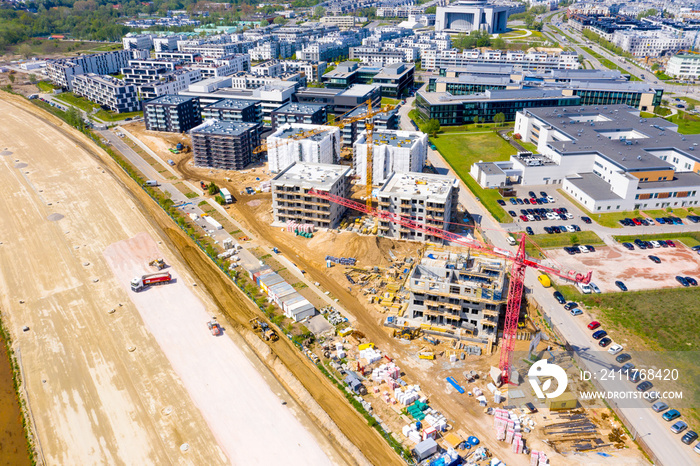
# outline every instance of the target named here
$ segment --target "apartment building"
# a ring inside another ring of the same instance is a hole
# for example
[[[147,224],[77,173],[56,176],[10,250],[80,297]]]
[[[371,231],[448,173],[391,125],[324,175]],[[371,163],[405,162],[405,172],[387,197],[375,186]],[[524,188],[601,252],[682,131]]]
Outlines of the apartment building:
[[[137,86],[140,97],[143,101],[170,94],[175,94],[188,89],[191,84],[198,82],[202,79],[201,73],[197,70],[185,69],[180,69],[163,74],[156,79],[147,83]]]
[[[338,163],[340,154],[340,131],[338,127],[293,123],[288,123],[281,126],[268,137],[266,141],[269,169],[273,173],[281,172],[296,161],[332,164]]]
[[[456,218],[458,201],[459,183],[455,178],[445,175],[392,172],[377,194],[378,209],[413,218],[416,222],[442,230],[450,230],[450,223]],[[442,244],[442,239],[422,231],[410,229],[394,223],[380,219],[378,227],[379,233],[385,236],[405,240],[423,241]]]
[[[472,252],[458,254],[442,250],[428,249],[412,271],[406,285],[410,295],[409,305],[404,317],[437,326],[454,327],[475,336],[496,339],[500,318],[505,312],[508,282],[506,274],[507,267],[504,260]]]
[[[303,45],[296,53],[297,59],[304,61],[333,61],[343,55],[347,54],[348,47],[334,42],[317,42]]]
[[[392,172],[422,172],[427,156],[428,137],[425,133],[409,131],[390,131],[374,131],[373,136],[373,146],[372,150],[373,162],[372,180],[374,185],[381,185],[386,181]],[[362,131],[353,146],[353,169],[358,178],[357,183],[364,186],[367,182],[367,131]]]
[[[327,123],[328,119],[327,106],[322,104],[307,104],[291,102],[275,110],[271,114],[272,124],[272,128],[275,129],[286,123],[299,123],[317,125],[323,125]]]
[[[178,49],[181,52],[196,54],[200,55],[204,57],[220,58],[236,54],[247,53],[249,49],[253,48],[255,44],[239,43],[232,43],[214,43],[192,44],[179,44]]]
[[[392,46],[382,47],[362,46],[360,47],[351,47],[349,50],[349,59],[359,59],[363,63],[369,65],[382,66],[386,66],[394,64],[407,62],[412,63],[420,58],[420,49],[417,47],[400,47]]]
[[[153,48],[156,53],[160,52],[177,51],[177,41],[182,40],[187,36],[176,34],[171,34],[171,35],[155,37],[153,39]]]
[[[201,55],[198,53],[183,52],[175,50],[166,51],[166,50],[159,51],[161,52],[156,51],[155,58],[161,60],[176,60],[185,63],[191,64],[201,60]]]
[[[141,110],[141,104],[138,98],[136,86],[126,83],[122,80],[108,76],[103,76],[92,73],[88,73],[73,77],[72,81],[73,91],[76,95],[84,97],[114,112],[120,113],[125,112],[134,112]]]
[[[528,52],[491,50],[481,51],[477,49],[460,51],[456,49],[441,50],[433,48],[421,49],[420,56],[422,68],[428,70],[441,70],[477,64],[512,65],[515,71],[540,71],[567,69],[578,69],[580,66],[577,52],[567,52],[553,53],[532,51]]]
[[[253,161],[253,151],[259,144],[260,125],[256,123],[240,122],[226,122],[214,120],[206,120],[204,123],[190,130],[195,166],[200,167],[228,170],[242,170]]]
[[[51,60],[47,62],[46,71],[48,78],[56,85],[66,89],[72,89],[72,81],[75,76],[90,73],[101,75],[106,75],[120,72],[121,69],[128,66],[128,62],[132,57],[131,51],[126,50],[115,51],[85,55],[65,59]]]
[[[346,207],[308,194],[311,189],[347,198],[350,194],[350,183],[351,167],[332,164],[297,162],[285,169],[271,180],[271,186],[274,222],[279,225],[284,225],[291,221],[302,223],[310,223],[319,228],[336,228],[346,211]]]
[[[680,50],[690,48],[693,43],[693,36],[679,34],[668,31],[658,30],[647,31],[629,30],[616,30],[612,36],[611,42],[632,55],[636,57],[644,58],[649,57],[659,57],[665,54],[674,53]]]
[[[136,35],[128,34],[122,38],[123,48],[125,50],[151,50],[153,47],[153,36],[148,34],[138,34]]]
[[[346,28],[354,27],[357,25],[361,25],[367,19],[350,15],[347,16],[325,16],[320,19],[320,22],[324,24],[331,24]]]
[[[158,131],[182,133],[186,132],[202,123],[202,117],[198,98],[192,97],[173,95],[164,95],[145,102],[143,104],[145,125],[147,130]]]
[[[666,68],[666,74],[676,78],[690,80],[697,80],[700,76],[700,55],[689,53],[678,53],[669,59]]]
[[[205,119],[211,119],[223,121],[236,122],[262,123],[262,110],[260,101],[253,100],[231,99],[221,99],[202,108],[202,117]]]
[[[399,114],[397,109],[386,112],[377,114],[373,117],[374,129],[378,131],[395,130],[399,129]],[[359,120],[345,123],[341,129],[341,145],[344,147],[352,147],[357,139],[359,133],[365,129],[365,120]],[[360,117],[367,114],[367,104],[360,106],[344,115],[342,119],[347,120]]]

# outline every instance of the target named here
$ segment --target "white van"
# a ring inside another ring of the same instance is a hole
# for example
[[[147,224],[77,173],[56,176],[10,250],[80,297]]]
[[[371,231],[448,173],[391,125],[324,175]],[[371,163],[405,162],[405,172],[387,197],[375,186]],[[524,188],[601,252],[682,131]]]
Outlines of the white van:
[[[506,239],[507,239],[507,242],[512,246],[518,245],[516,240],[513,236],[509,234]]]

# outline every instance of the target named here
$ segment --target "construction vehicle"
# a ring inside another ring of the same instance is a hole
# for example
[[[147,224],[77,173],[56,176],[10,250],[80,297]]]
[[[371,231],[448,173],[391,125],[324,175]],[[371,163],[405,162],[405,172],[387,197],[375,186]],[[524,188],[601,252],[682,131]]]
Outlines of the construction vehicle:
[[[516,252],[504,249],[422,223],[396,213],[372,208],[368,205],[325,192],[310,189],[308,195],[333,202],[360,212],[373,216],[380,221],[391,222],[412,230],[420,231],[428,234],[471,249],[496,256],[512,263],[503,334],[502,338],[499,344],[501,354],[499,364],[501,375],[498,381],[501,385],[509,383],[512,366],[512,356],[517,336],[517,325],[519,320],[526,268],[530,267],[552,276],[557,276],[570,282],[589,284],[593,275],[591,271],[585,274],[572,270],[567,271],[562,266],[551,260],[552,265],[545,265],[542,260],[534,259],[526,254],[525,249],[527,238],[525,234],[520,235]],[[547,257],[537,244],[531,242],[539,251],[543,258]]]
[[[187,153],[190,151],[190,147],[180,142],[178,142],[175,148],[169,148],[168,150],[174,154]]]
[[[277,334],[274,330],[270,328],[268,324],[259,318],[252,318],[250,322],[254,330],[259,330],[261,333],[261,337],[266,341],[271,341],[275,342],[279,338]]]
[[[216,317],[212,317],[212,321],[211,319],[207,324],[208,328],[212,334],[214,336],[218,336],[222,334],[222,330],[220,324],[216,321]]]
[[[166,265],[163,258],[159,258],[153,260],[149,262],[149,266],[155,267],[157,270],[161,270],[165,268],[167,266]]]
[[[171,282],[172,280],[171,274],[168,272],[158,272],[156,273],[145,274],[139,277],[135,277],[131,282],[132,291],[139,292],[148,287],[162,284]]]
[[[413,327],[403,327],[399,329],[394,329],[393,336],[395,338],[403,339],[412,340],[416,338],[420,335],[420,329]]]
[[[200,185],[201,189],[206,190],[207,188],[207,186],[205,182],[204,181],[200,181]]]
[[[421,359],[429,360],[433,360],[435,359],[435,355],[433,351],[428,350],[424,348],[422,348],[418,353],[418,357]]]
[[[424,335],[423,340],[428,342],[435,346],[436,346],[440,343],[438,339],[429,337]]]

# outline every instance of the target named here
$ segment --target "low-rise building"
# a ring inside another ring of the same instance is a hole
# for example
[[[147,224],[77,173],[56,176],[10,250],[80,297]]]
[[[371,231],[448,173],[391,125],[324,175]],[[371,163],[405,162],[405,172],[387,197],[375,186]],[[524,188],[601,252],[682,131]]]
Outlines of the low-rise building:
[[[462,32],[469,33],[476,30],[484,30],[490,34],[503,33],[507,31],[507,20],[509,13],[509,7],[492,3],[488,3],[485,1],[461,1],[445,6],[441,6],[437,7],[436,14],[435,31],[439,31]]]
[[[299,123],[317,125],[324,125],[328,122],[327,106],[322,104],[311,104],[291,102],[275,110],[271,113],[272,123],[272,128],[275,129],[286,123]]]
[[[527,52],[519,51],[481,50],[477,49],[460,51],[456,49],[441,50],[436,48],[421,49],[421,68],[428,70],[440,70],[478,64],[507,65],[512,66],[514,71],[540,71],[567,69],[578,69],[580,66],[577,52],[567,52],[531,51]]]
[[[406,217],[410,217],[418,223],[443,230],[449,230],[451,223],[456,217],[458,201],[459,183],[453,176],[418,173],[405,173],[395,172],[390,175],[377,194],[378,209],[390,212]],[[380,219],[378,229],[383,236],[406,240],[425,241],[441,244],[443,239],[422,231],[407,228],[398,224]]]
[[[145,125],[147,130],[183,133],[202,123],[202,118],[198,98],[175,95],[166,95],[147,101],[143,103]]]
[[[428,137],[425,133],[409,131],[390,131],[377,131],[373,132],[372,156],[373,160],[372,169],[372,185],[379,185],[384,183],[392,172],[422,172],[427,156]],[[353,168],[358,179],[357,184],[365,185],[367,181],[367,131],[362,131],[353,146]]]
[[[412,271],[405,287],[410,293],[410,301],[404,317],[439,326],[453,326],[468,334],[495,339],[501,316],[505,311],[504,307],[507,300],[506,260],[471,252],[460,254],[439,250],[429,249]]]
[[[338,163],[340,152],[340,133],[339,128],[331,126],[310,125],[306,124],[290,123],[279,126],[266,140],[269,168],[270,172],[275,173],[281,172],[290,165],[297,161],[331,164]]]
[[[302,89],[296,92],[294,96],[296,100],[301,103],[316,103],[328,105],[328,111],[337,116],[342,115],[371,100],[373,107],[379,107],[381,103],[381,86],[374,84],[354,84],[350,88],[342,90],[338,89],[310,88]]]
[[[360,26],[364,19],[353,15],[347,16],[325,16],[320,19],[320,23],[337,25],[339,27],[347,27],[345,28],[354,27],[359,24]]]
[[[136,86],[127,84],[122,80],[109,76],[104,76],[91,73],[74,76],[72,81],[73,91],[76,95],[84,97],[114,112],[120,113],[125,112],[134,112],[141,109],[141,104],[138,98]]]
[[[227,170],[242,170],[253,161],[253,151],[259,144],[260,125],[255,123],[239,122],[225,122],[214,120],[208,120],[191,130],[192,145],[195,166]]]
[[[670,76],[681,79],[692,80],[697,80],[700,76],[700,55],[693,53],[678,53],[669,59],[667,64],[665,73]]]
[[[239,122],[262,123],[262,111],[260,102],[255,100],[229,99],[223,99],[205,106],[202,109],[202,117],[205,119],[213,119],[222,121]]]
[[[128,34],[122,38],[123,48],[125,50],[132,50],[136,49],[141,50],[151,50],[153,47],[153,36],[148,34],[138,34],[136,35]]]
[[[346,210],[344,206],[308,194],[311,189],[347,198],[350,194],[350,167],[332,164],[307,163],[297,162],[284,170],[271,180],[271,186],[274,221],[283,225],[289,222],[308,223],[318,228],[334,228],[338,225]]]

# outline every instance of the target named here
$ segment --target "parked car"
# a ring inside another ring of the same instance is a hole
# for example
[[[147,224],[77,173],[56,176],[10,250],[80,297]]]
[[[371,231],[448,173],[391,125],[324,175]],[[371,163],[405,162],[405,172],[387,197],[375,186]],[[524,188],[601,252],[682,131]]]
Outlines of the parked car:
[[[582,216],[581,219],[584,223],[589,224],[593,223],[592,222],[592,221],[589,217],[585,216]]]
[[[568,311],[579,306],[578,305],[576,302],[569,302],[563,306]]]
[[[686,277],[679,276],[676,276],[675,278],[682,286],[687,287],[690,285],[688,281],[684,278]]]
[[[622,245],[629,250],[634,250],[634,246],[633,244],[628,242],[626,242],[622,243]]]
[[[657,241],[652,240],[651,242],[650,240],[651,245],[655,248],[657,248],[661,247],[660,243]]]
[[[578,316],[583,314],[583,312],[582,310],[578,308],[575,308],[571,310],[570,313],[572,316]]]
[[[680,433],[687,429],[688,426],[686,422],[682,421],[678,421],[671,426],[671,431],[676,434]]]
[[[589,245],[584,245],[588,250],[588,251],[592,253],[595,252],[595,248],[593,246]]]
[[[668,404],[662,401],[656,401],[652,406],[652,410],[658,413],[662,412],[668,409],[669,408]]]
[[[669,422],[674,420],[680,417],[681,415],[679,411],[675,409],[673,409],[668,411],[662,415],[662,419]]]
[[[598,344],[602,347],[604,348],[611,344],[612,340],[608,337],[605,337],[601,339]]]
[[[623,282],[618,280],[619,281],[615,281],[615,285],[623,292],[628,291],[627,287],[626,286]]]
[[[687,276],[683,278],[692,286],[697,286],[698,284],[698,282],[694,278]]]
[[[534,231],[533,230],[531,227],[526,227],[526,229],[525,230],[528,235],[534,235]]]
[[[590,282],[589,285],[595,294],[596,293],[601,293],[601,291],[599,287],[593,282]]]
[[[605,337],[606,337],[607,333],[605,330],[598,330],[592,334],[592,338],[596,340],[599,340]]]
[[[517,202],[515,198],[510,198],[509,201],[512,205],[517,205]]]
[[[623,350],[623,346],[618,344],[612,344],[609,349],[608,347],[608,352],[613,355],[615,355],[619,353]]]
[[[517,198],[516,197],[516,201],[518,205],[523,205],[524,203],[523,199]]]
[[[692,431],[688,431],[681,439],[681,440],[684,444],[689,445],[698,438],[698,434],[696,432]]]
[[[636,366],[632,363],[625,363],[620,369],[622,372],[626,374],[633,370],[635,367]],[[635,370],[635,374],[638,375],[638,372],[636,371]]]
[[[555,291],[553,294],[554,298],[561,304],[565,304],[566,302],[566,301],[562,293],[558,291]]]
[[[653,384],[651,382],[647,381],[643,381],[636,387],[637,391],[641,392],[645,392],[652,388],[653,386]]]
[[[597,321],[591,321],[587,326],[588,329],[590,330],[594,330],[600,327],[601,324]]]
[[[637,383],[640,382],[641,378],[641,373],[637,370],[628,370],[627,373],[628,373],[629,381],[633,383]]]
[[[648,258],[655,263],[661,263],[661,259],[658,257],[653,255],[649,255]]]
[[[615,358],[618,363],[624,363],[630,360],[631,360],[631,355],[630,355],[627,353],[624,353],[620,354]]]
[[[497,203],[502,206],[503,206],[507,205],[504,203],[506,202],[500,199],[498,201],[497,199]]]
[[[667,245],[671,247],[676,247],[675,243],[671,240],[666,240]]]
[[[693,449],[694,452],[698,454],[700,454],[700,441],[698,444],[697,443]]]

